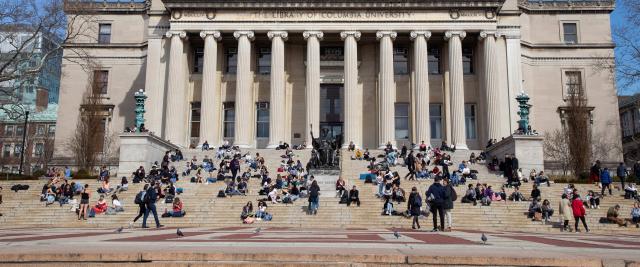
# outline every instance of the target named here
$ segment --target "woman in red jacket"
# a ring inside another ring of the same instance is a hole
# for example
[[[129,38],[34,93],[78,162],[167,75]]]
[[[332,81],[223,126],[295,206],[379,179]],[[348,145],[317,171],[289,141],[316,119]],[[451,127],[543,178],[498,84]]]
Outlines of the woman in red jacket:
[[[579,232],[578,226],[579,224],[580,219],[581,220],[583,225],[586,230],[586,232],[589,232],[589,229],[586,223],[585,216],[586,213],[583,202],[580,198],[580,197],[577,193],[573,195],[572,205],[572,209],[575,221],[575,232]]]

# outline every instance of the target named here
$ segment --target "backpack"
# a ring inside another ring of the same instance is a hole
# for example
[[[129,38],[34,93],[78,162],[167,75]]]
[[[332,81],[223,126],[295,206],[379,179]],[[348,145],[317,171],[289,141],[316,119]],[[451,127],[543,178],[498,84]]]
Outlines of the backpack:
[[[283,198],[282,203],[287,204],[291,204],[293,203],[290,197],[288,196],[287,196]]]
[[[417,207],[421,207],[422,203],[422,200],[420,196],[419,195],[415,195],[415,197],[413,199],[412,205]]]
[[[165,203],[172,203],[174,199],[175,198],[171,195],[167,195],[165,198]]]
[[[344,204],[348,203],[349,199],[348,201],[348,194],[346,192],[346,191],[342,194],[339,204]]]
[[[141,191],[135,196],[134,203],[139,205],[144,203],[143,200],[144,202],[144,197],[146,193],[145,191]]]
[[[457,193],[455,189],[452,189],[451,192],[451,199],[452,201],[456,201],[457,199]]]
[[[224,191],[225,190],[219,190],[218,195],[217,193],[217,197],[222,198],[226,197],[226,195]]]
[[[268,213],[266,213],[263,218],[264,221],[271,221],[272,219],[272,215]]]

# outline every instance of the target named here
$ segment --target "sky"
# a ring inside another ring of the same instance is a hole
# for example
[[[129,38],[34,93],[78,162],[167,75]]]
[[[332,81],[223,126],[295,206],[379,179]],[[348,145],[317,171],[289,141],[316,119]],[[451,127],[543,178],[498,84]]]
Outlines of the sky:
[[[625,1],[621,1],[617,0],[616,3],[616,9],[611,13],[610,18],[612,30],[618,27],[623,27],[629,23],[626,18],[628,17],[629,13],[627,8],[625,8]],[[618,88],[618,92],[623,95],[631,95],[640,92],[640,83],[636,83],[635,86],[628,88]],[[625,52],[621,47],[617,45],[618,43],[614,35],[613,38],[616,45],[615,52],[616,56],[620,55],[620,54]],[[622,83],[618,80],[617,85]],[[640,0],[636,1],[640,2]]]

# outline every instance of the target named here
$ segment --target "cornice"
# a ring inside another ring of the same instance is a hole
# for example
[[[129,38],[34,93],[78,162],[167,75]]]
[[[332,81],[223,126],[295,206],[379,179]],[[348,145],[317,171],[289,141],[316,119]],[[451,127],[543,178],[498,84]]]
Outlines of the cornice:
[[[533,43],[526,41],[521,40],[521,44],[525,47],[535,49],[567,49],[586,48],[609,49],[614,49],[616,44],[612,43],[579,43],[575,44],[553,43]]]
[[[132,1],[124,2],[117,1],[113,2],[103,1],[94,1],[70,0],[68,1],[64,1],[64,9],[65,13],[72,14],[80,14],[93,12],[104,13],[146,13],[148,9],[148,2]]]
[[[518,0],[519,7],[526,13],[571,13],[589,11],[593,11],[610,12],[614,10],[615,6],[615,0],[572,0],[568,1],[566,0],[562,1],[558,0]]]
[[[147,41],[145,41],[141,43],[111,43],[107,44],[97,43],[66,43],[62,46],[65,48],[110,48],[108,49],[115,48],[146,48],[147,46]]]
[[[360,9],[364,8],[373,9],[385,9],[442,8],[501,8],[505,0],[477,0],[473,1],[463,0],[434,0],[430,1],[418,0],[392,1],[384,0],[302,0],[266,0],[262,1],[252,0],[238,0],[234,1],[222,0],[163,0],[165,7],[169,9],[176,8],[204,8],[227,9],[244,9],[248,8],[269,9],[320,9],[324,8],[339,9]]]

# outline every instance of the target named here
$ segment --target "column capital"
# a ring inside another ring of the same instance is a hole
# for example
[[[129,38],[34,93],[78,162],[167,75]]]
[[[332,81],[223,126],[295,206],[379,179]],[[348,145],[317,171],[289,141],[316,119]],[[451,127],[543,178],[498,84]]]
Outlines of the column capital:
[[[343,31],[339,33],[342,40],[344,40],[349,36],[353,36],[356,40],[357,41],[359,40],[361,36],[361,32],[359,31]]]
[[[165,36],[168,38],[170,38],[174,36],[178,36],[178,37],[183,39],[187,37],[187,35],[186,31],[178,31],[170,30],[165,33]]]
[[[233,34],[234,38],[238,39],[242,36],[246,36],[250,41],[253,41],[255,38],[254,32],[252,31],[235,31]]]
[[[466,36],[466,32],[464,31],[446,31],[445,34],[445,40],[451,39],[454,36],[458,36],[461,40],[465,38]]]
[[[380,31],[376,32],[376,38],[377,40],[382,39],[382,38],[387,36],[391,38],[393,41],[397,36],[397,32],[393,31]]]
[[[218,31],[201,31],[200,33],[200,37],[204,39],[208,36],[210,35],[213,36],[214,40],[219,41],[221,40],[221,33]]]
[[[414,40],[419,37],[422,36],[424,36],[428,41],[432,35],[433,34],[429,31],[411,31],[410,34],[410,40]]]
[[[317,39],[322,40],[324,35],[322,31],[304,31],[303,34],[303,38],[306,40],[314,35]]]
[[[479,34],[479,39],[482,40],[486,38],[491,35],[492,35],[496,38],[500,37],[501,35],[501,34],[495,31],[481,31]]]
[[[279,37],[283,40],[286,41],[288,38],[288,33],[285,31],[269,31],[267,34],[268,38],[271,40],[275,37]]]

